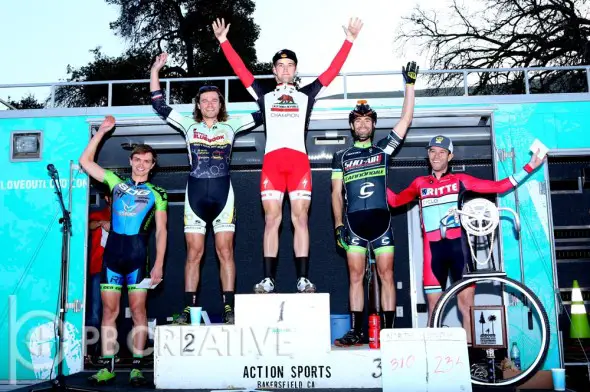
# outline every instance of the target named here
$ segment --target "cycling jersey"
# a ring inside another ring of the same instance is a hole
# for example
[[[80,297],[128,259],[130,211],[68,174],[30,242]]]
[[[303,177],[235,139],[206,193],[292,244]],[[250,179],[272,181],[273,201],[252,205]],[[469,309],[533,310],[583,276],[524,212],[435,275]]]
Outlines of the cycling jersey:
[[[231,158],[231,152],[235,135],[240,132],[253,129],[262,124],[262,113],[258,112],[242,116],[223,122],[216,122],[210,129],[204,121],[198,122],[191,117],[184,116],[166,104],[163,93],[159,90],[152,93],[152,106],[167,122],[182,132],[186,140],[191,168],[190,175],[196,178],[215,178],[228,176]]]
[[[167,207],[167,194],[165,190],[154,185],[148,182],[135,182],[131,178],[123,179],[113,172],[109,170],[105,170],[103,182],[107,184],[112,194],[112,214],[111,231],[120,234],[128,235],[147,234],[154,220],[155,211],[166,211]]]
[[[388,204],[393,207],[399,207],[419,198],[421,225],[423,233],[424,261],[424,288],[429,292],[440,291],[446,282],[440,282],[432,270],[441,270],[436,264],[437,256],[431,254],[430,242],[441,241],[441,221],[451,209],[458,209],[462,203],[465,192],[470,191],[481,193],[504,193],[514,188],[526,178],[533,170],[531,166],[527,164],[517,173],[499,181],[482,180],[462,173],[455,174],[447,172],[439,180],[433,175],[418,177],[408,187],[397,195],[387,188],[387,196]],[[450,240],[459,239],[464,235],[459,222],[451,218],[445,221],[446,231],[445,238]],[[456,270],[465,267],[465,257],[454,260],[461,265],[452,267]]]
[[[301,88],[291,84],[280,83],[275,88],[269,89],[261,85],[247,68],[227,39],[221,44],[221,48],[235,73],[258,104],[263,116],[266,135],[265,158],[263,163],[260,189],[263,200],[282,200],[284,192],[288,190],[291,200],[302,199],[311,200],[311,173],[305,142],[305,137],[314,103],[339,73],[352,47],[352,41],[345,40],[341,48],[327,70],[311,83]],[[288,168],[278,168],[277,163],[290,161]],[[301,154],[289,154],[291,149]]]
[[[226,231],[235,231],[235,218],[234,195],[230,179],[230,170],[231,152],[235,136],[240,132],[251,130],[262,124],[262,113],[258,112],[242,116],[223,122],[216,122],[210,129],[204,121],[198,122],[191,118],[182,115],[166,104],[162,90],[152,92],[152,106],[170,124],[182,132],[186,140],[191,168],[185,196],[184,227],[185,233],[205,234],[207,224],[212,224],[215,233]]]
[[[371,209],[381,209],[388,210],[387,199],[387,177],[390,157],[403,140],[392,130],[387,137],[373,145],[369,142],[357,142],[352,146],[344,150],[339,151],[333,156],[332,165],[332,179],[342,179],[344,184],[345,202],[346,213]]]
[[[377,254],[385,252],[393,252],[393,235],[390,225],[390,215],[387,203],[387,177],[390,157],[401,143],[403,139],[392,130],[387,137],[374,144],[368,142],[355,142],[353,146],[334,154],[332,162],[332,180],[342,180],[345,194],[345,217],[344,222],[350,237],[349,243],[351,252],[365,252],[369,242]]]
[[[220,45],[232,68],[248,91],[257,102],[263,114],[267,140],[265,154],[281,148],[287,148],[306,153],[305,136],[312,110],[315,101],[339,73],[352,47],[352,41],[345,40],[341,48],[328,69],[313,82],[299,89],[294,84],[279,84],[270,90],[261,85],[247,68],[227,39]]]

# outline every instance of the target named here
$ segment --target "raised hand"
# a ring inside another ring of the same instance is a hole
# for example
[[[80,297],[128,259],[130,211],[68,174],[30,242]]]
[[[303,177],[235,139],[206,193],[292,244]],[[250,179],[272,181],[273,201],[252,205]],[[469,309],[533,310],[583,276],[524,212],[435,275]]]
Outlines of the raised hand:
[[[163,67],[166,63],[168,56],[169,55],[165,52],[157,56],[152,66],[152,70],[157,71],[159,72]]]
[[[218,18],[213,22],[212,27],[213,31],[216,37],[219,41],[221,43],[222,43],[227,40],[227,34],[229,30],[230,24],[225,25],[225,22],[223,18],[221,19]]]
[[[541,160],[538,156],[539,152],[540,154],[540,149],[539,149],[534,153],[533,153],[531,158],[529,162],[529,165],[534,169],[535,169],[545,162],[547,155],[544,156]]]
[[[351,18],[349,21],[348,27],[343,26],[344,31],[348,40],[352,42],[356,39],[361,29],[362,29],[363,23],[360,19],[355,17],[356,18]]]
[[[406,67],[402,67],[402,75],[406,84],[410,85],[414,85],[416,81],[418,73],[419,73],[419,66],[417,66],[416,62],[412,61],[411,61],[407,63]]]
[[[101,124],[98,130],[98,132],[100,132],[104,133],[108,132],[114,128],[116,122],[114,117],[110,115],[107,115]]]

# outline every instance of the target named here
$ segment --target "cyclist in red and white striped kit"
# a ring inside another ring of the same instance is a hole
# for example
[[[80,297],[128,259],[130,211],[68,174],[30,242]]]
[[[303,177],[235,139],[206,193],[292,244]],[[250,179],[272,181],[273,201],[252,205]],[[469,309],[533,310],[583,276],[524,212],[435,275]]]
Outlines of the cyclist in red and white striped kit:
[[[283,198],[285,190],[289,193],[291,205],[291,217],[294,228],[294,245],[297,274],[297,291],[302,292],[316,292],[316,286],[308,280],[309,246],[308,212],[311,201],[312,183],[310,165],[305,146],[305,136],[313,106],[316,100],[339,73],[362,26],[362,22],[354,17],[345,29],[346,38],[342,46],[328,69],[313,82],[301,88],[294,84],[298,60],[293,50],[283,49],[273,56],[273,71],[278,85],[270,90],[259,84],[226,38],[230,25],[226,25],[224,20],[217,19],[213,24],[213,30],[225,55],[236,74],[258,104],[263,115],[267,139],[260,186],[262,202],[265,214],[264,251],[264,279],[253,288],[256,293],[269,293],[275,291],[275,279]]]

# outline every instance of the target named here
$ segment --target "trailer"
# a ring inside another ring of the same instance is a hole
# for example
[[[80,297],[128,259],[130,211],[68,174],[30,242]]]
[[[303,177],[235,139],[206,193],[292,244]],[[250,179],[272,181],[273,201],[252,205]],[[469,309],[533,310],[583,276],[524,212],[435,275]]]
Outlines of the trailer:
[[[72,222],[72,233],[67,254],[69,267],[64,335],[64,368],[67,375],[92,368],[84,350],[90,338],[85,332],[88,252],[88,212],[101,206],[103,190],[82,171],[77,160],[105,115],[114,115],[117,127],[97,152],[97,163],[122,175],[129,174],[129,150],[138,143],[148,143],[159,152],[158,167],[151,181],[169,192],[168,243],[163,284],[148,296],[148,317],[151,326],[169,324],[172,314],[182,309],[185,249],[183,229],[183,207],[188,168],[186,145],[181,135],[158,116],[150,106],[111,106],[113,83],[148,83],[144,81],[104,81],[110,89],[105,107],[59,108],[0,111],[0,148],[4,158],[0,165],[0,239],[3,251],[0,273],[4,282],[0,290],[0,336],[4,349],[0,354],[0,380],[23,383],[43,381],[55,376],[55,323],[58,312],[62,258],[61,210],[46,166],[55,165]],[[573,238],[590,238],[590,207],[588,167],[590,160],[590,93],[531,94],[527,85],[524,94],[471,96],[466,82],[463,96],[417,96],[414,120],[402,147],[392,159],[388,185],[398,193],[416,177],[427,173],[425,144],[435,135],[443,134],[452,138],[456,151],[451,170],[489,179],[501,179],[514,173],[530,159],[529,146],[537,138],[549,148],[548,162],[515,191],[489,198],[496,204],[517,210],[522,224],[520,240],[514,234],[512,222],[502,220],[491,256],[503,265],[509,277],[522,282],[540,297],[550,320],[550,346],[542,369],[546,370],[567,365],[564,349],[569,329],[567,302],[574,278],[578,280],[584,293],[590,292],[590,274],[580,274],[590,262],[587,244],[579,240],[563,245]],[[342,74],[344,94],[319,100],[314,108],[306,141],[312,168],[314,186],[310,216],[310,277],[321,293],[329,293],[330,315],[348,314],[348,276],[345,259],[334,243],[330,193],[332,154],[352,144],[347,115],[359,98],[366,98],[379,115],[375,139],[383,138],[400,117],[403,98],[356,94],[346,90],[346,79],[356,75]],[[263,218],[258,186],[265,142],[263,127],[236,137],[232,158],[232,182],[236,197],[237,220],[235,253],[237,274],[236,293],[251,293],[253,284],[261,278]],[[396,328],[426,327],[427,308],[422,288],[422,246],[418,207],[414,204],[391,215],[395,236]],[[529,321],[522,301],[492,293],[477,293],[476,302],[497,303],[506,307],[508,340],[518,342],[524,367],[532,356],[539,339],[536,323]],[[213,324],[220,318],[221,300],[218,266],[212,239],[209,234],[201,272],[200,299]],[[292,234],[287,201],[281,232],[277,285],[282,292],[295,293]],[[255,102],[227,102],[230,117],[257,111]],[[124,304],[117,324],[122,337],[131,329],[131,320]],[[171,104],[184,115],[192,114],[193,104]],[[457,311],[446,314],[445,325],[459,325]],[[121,364],[130,355],[121,339]],[[226,97],[232,76],[224,79]],[[59,83],[50,84],[53,98]],[[155,254],[153,240],[150,247],[151,263]],[[377,377],[374,372],[366,374],[367,381]],[[163,80],[169,93],[172,80]]]

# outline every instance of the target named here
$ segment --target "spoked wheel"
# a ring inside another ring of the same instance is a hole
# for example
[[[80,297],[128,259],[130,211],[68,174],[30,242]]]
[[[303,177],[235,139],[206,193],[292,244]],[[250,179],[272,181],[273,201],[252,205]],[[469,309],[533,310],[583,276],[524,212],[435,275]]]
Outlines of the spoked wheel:
[[[547,314],[539,298],[528,288],[519,282],[510,278],[503,276],[482,276],[478,277],[468,277],[456,282],[443,293],[435,306],[429,325],[431,327],[437,328],[442,326],[444,310],[451,299],[464,289],[476,283],[490,282],[499,282],[513,289],[525,297],[528,301],[529,306],[534,308],[540,320],[541,338],[541,346],[538,353],[529,367],[513,377],[501,380],[497,380],[493,383],[487,380],[487,371],[479,368],[474,372],[472,367],[471,378],[473,384],[485,387],[503,387],[520,385],[532,377],[542,364],[546,357],[549,345],[549,322]]]

